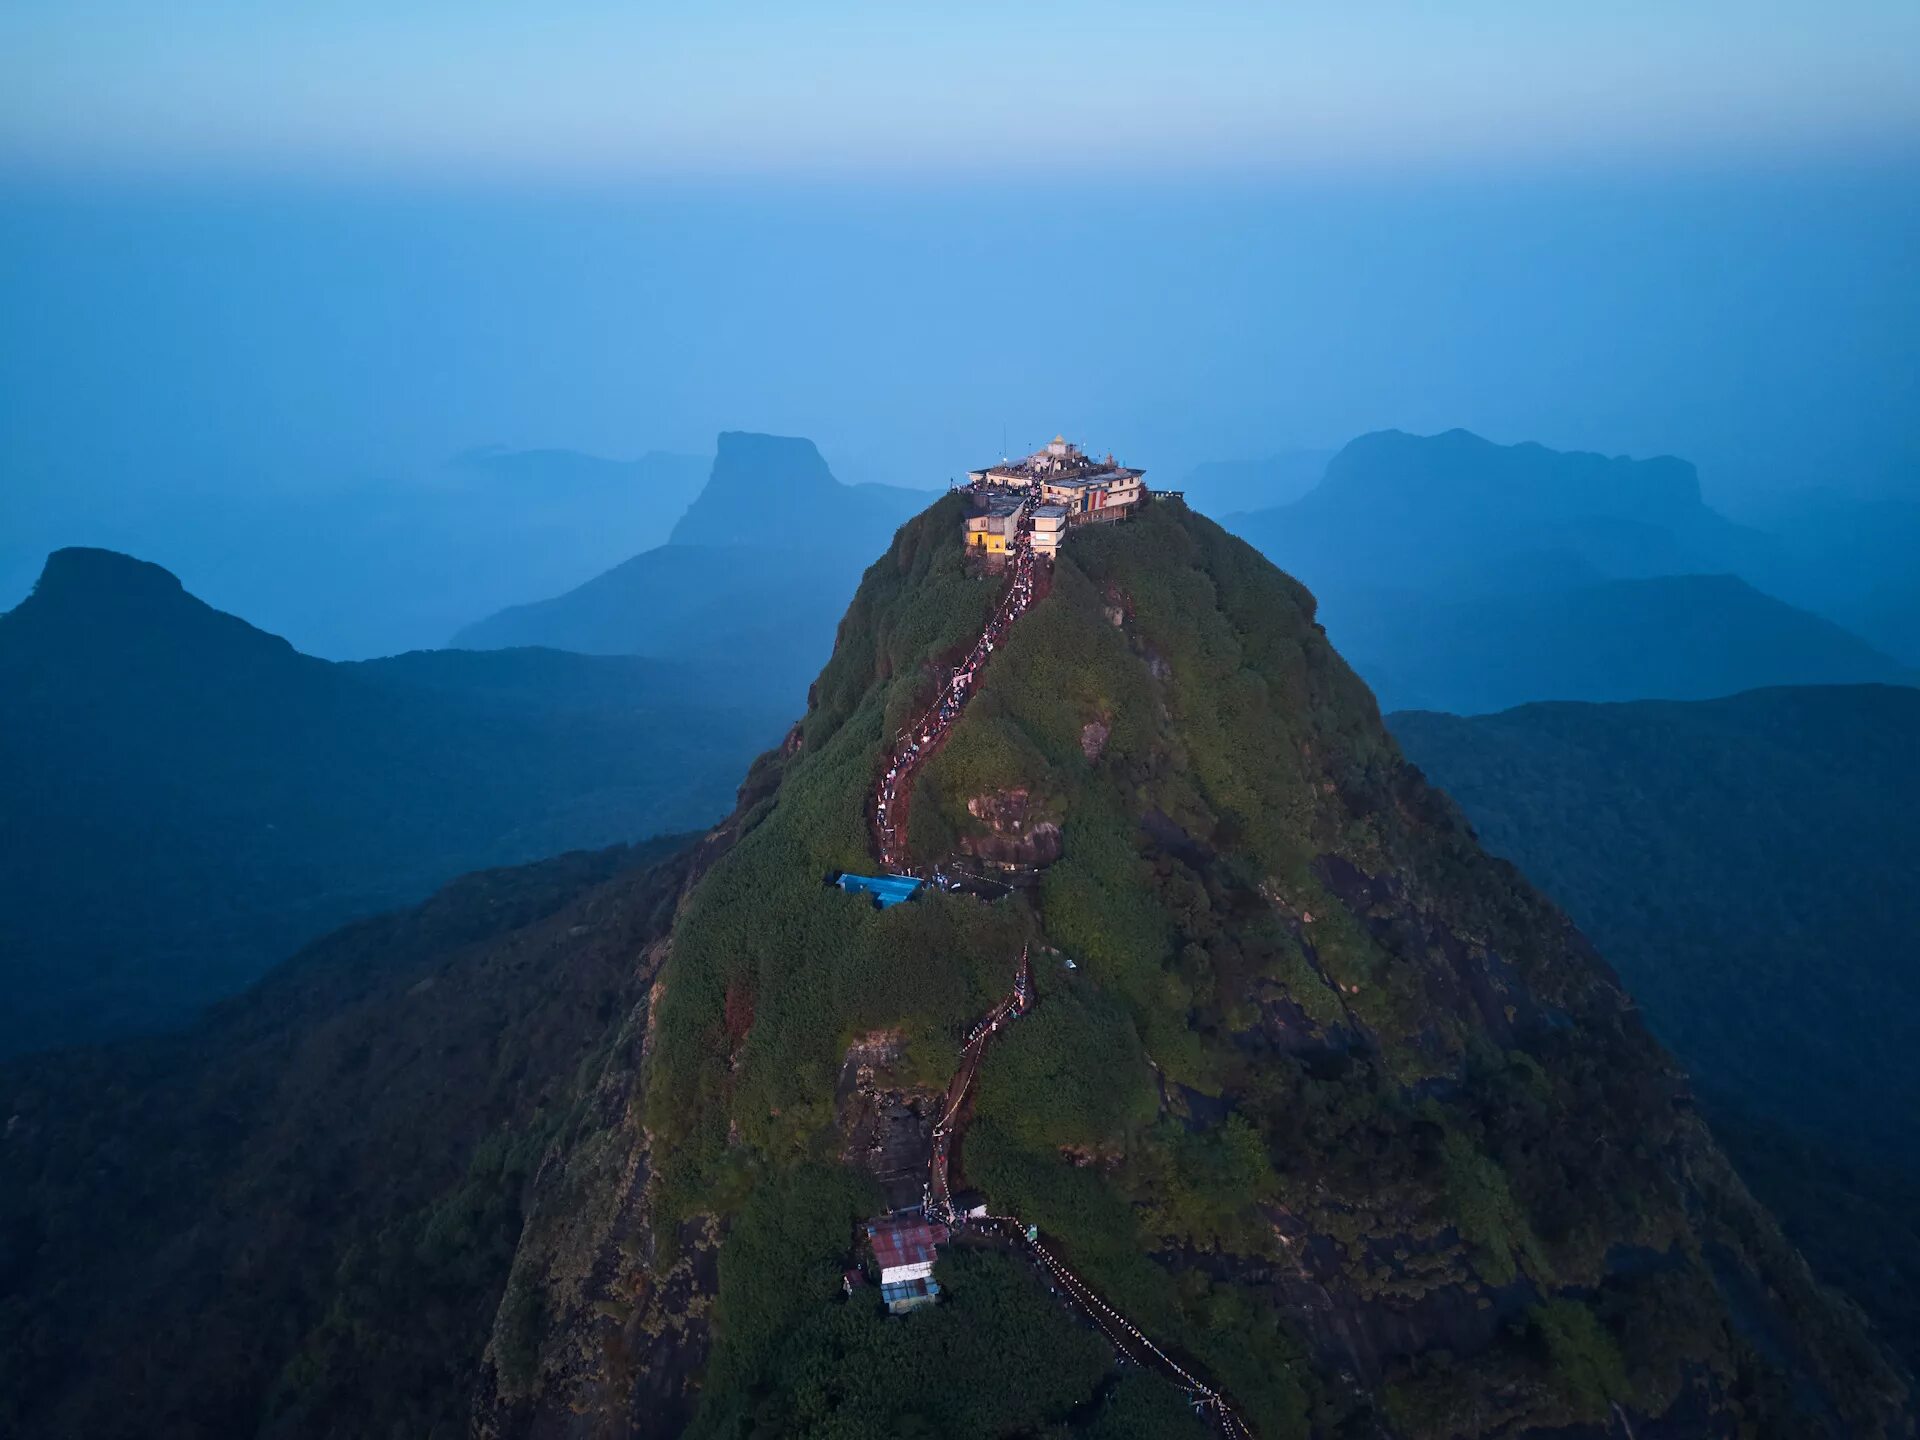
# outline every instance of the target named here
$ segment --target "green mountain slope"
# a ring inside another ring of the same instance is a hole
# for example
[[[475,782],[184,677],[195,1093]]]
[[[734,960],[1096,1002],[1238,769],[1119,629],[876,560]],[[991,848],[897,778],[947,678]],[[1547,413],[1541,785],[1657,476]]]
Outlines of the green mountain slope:
[[[1074,534],[1043,601],[1019,622],[912,799],[912,841],[923,862],[955,854],[1018,806],[1062,825],[1065,853],[1032,886],[996,903],[940,893],[881,912],[820,883],[824,873],[870,864],[864,804],[890,736],[924,704],[941,659],[965,650],[997,591],[962,559],[954,501],[910,523],[861,586],[765,817],[687,898],[654,1010],[645,1092],[536,1200],[510,1289],[536,1297],[549,1326],[536,1364],[494,1368],[487,1434],[536,1432],[570,1414],[591,1433],[616,1433],[641,1392],[695,1407],[695,1434],[970,1434],[944,1384],[890,1363],[901,1330],[945,1351],[1016,1356],[1036,1376],[993,1422],[999,1432],[1083,1419],[1094,1396],[1073,1344],[1021,1310],[1001,1256],[968,1248],[947,1264],[948,1303],[898,1326],[833,1298],[878,1189],[848,1166],[840,1079],[865,1054],[900,1094],[937,1092],[965,1029],[1002,992],[1021,945],[1040,945],[1039,1009],[989,1055],[959,1163],[999,1212],[1038,1224],[1118,1308],[1210,1374],[1265,1436],[1380,1424],[1405,1435],[1521,1434],[1625,1419],[1687,1433],[1733,1433],[1745,1415],[1833,1431],[1905,1433],[1906,1387],[1851,1314],[1818,1289],[1726,1164],[1628,999],[1576,931],[1510,867],[1483,854],[1449,804],[1402,762],[1370,699],[1313,623],[1311,597],[1238,541],[1170,502],[1133,523]],[[625,1200],[585,1223],[568,1199],[619,1183]]]

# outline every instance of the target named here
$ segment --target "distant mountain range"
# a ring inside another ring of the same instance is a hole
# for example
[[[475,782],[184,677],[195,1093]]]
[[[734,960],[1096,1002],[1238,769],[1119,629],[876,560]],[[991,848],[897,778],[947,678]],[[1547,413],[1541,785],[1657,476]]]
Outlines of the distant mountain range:
[[[1672,456],[1642,460],[1554,450],[1533,443],[1502,447],[1460,429],[1425,437],[1390,430],[1360,437],[1331,458],[1320,483],[1295,502],[1230,517],[1233,529],[1315,590],[1330,632],[1387,707],[1485,711],[1541,699],[1696,698],[1779,684],[1913,681],[1911,669],[1836,623],[1837,604],[1815,615],[1795,605],[1832,593],[1811,582],[1818,565],[1806,545],[1735,523],[1704,504],[1694,467]],[[1859,546],[1820,551],[1831,569],[1845,570]]]
[[[560,449],[518,450],[495,446],[471,450],[423,473],[345,479],[294,473],[262,475],[242,490],[201,491],[180,483],[148,504],[137,500],[95,517],[83,531],[50,536],[0,536],[0,579],[17,587],[0,604],[24,592],[48,550],[75,545],[110,548],[161,562],[214,604],[289,637],[306,652],[354,659],[439,644],[457,625],[499,606],[563,589],[646,547],[662,543],[705,481],[711,457],[654,451],[627,461]]]
[[[835,628],[869,560],[886,549],[897,526],[935,499],[931,492],[876,485],[842,486],[810,440],[729,431],[720,435],[711,477],[663,546],[646,551],[553,599],[509,608],[458,631],[452,644],[471,649],[537,645],[593,654],[623,654],[699,662],[729,671],[743,694],[796,713],[832,646]]]
[[[0,825],[0,978],[8,995],[0,1051],[101,1036],[170,1020],[245,983],[300,943],[349,919],[415,900],[458,873],[702,825],[727,809],[742,763],[779,736],[787,716],[720,702],[696,668],[525,649],[474,655],[415,653],[357,665],[323,662],[192,597],[166,569],[105,550],[56,551],[31,596],[0,619],[0,773],[8,777]]]
[[[1920,499],[1858,499],[1830,491],[1809,491],[1791,496],[1760,511],[1754,519],[1780,538],[1781,560],[1759,583],[1789,600],[1832,617],[1906,664],[1920,666],[1920,537]]]
[[[1322,482],[1294,503],[1238,517],[1238,532],[1325,597],[1368,586],[1472,588],[1497,593],[1516,588],[1509,571],[1531,579],[1541,573],[1540,556],[1576,566],[1571,578],[1627,578],[1688,573],[1742,572],[1773,552],[1773,542],[1762,533],[1736,525],[1703,504],[1694,466],[1670,456],[1641,460],[1553,450],[1531,443],[1503,447],[1457,428],[1432,437],[1385,430],[1354,439],[1328,462]]]
[[[1913,1361],[1920,1361],[1920,1228],[1912,1202],[1920,1196],[1920,888],[1913,883],[1920,837],[1920,691],[1895,686],[1777,688],[1695,703],[1539,704],[1472,718],[1409,711],[1389,718],[1405,753],[1459,802],[1489,848],[1512,859],[1566,908],[1617,967],[1656,1031],[1688,1066],[1726,1127],[1736,1161],[1821,1268],[1864,1300]]]

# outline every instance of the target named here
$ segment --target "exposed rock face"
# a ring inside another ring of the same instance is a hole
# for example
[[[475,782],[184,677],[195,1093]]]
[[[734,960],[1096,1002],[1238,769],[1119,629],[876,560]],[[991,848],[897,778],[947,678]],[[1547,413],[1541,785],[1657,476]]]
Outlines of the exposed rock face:
[[[903,1056],[903,1038],[898,1031],[877,1031],[856,1041],[847,1050],[835,1096],[843,1162],[865,1171],[880,1185],[888,1209],[904,1209],[920,1202],[926,1185],[934,1119],[941,1096],[936,1088],[898,1084],[891,1074]]]
[[[996,863],[1029,867],[1046,866],[1061,857],[1062,834],[1059,825],[1052,820],[1032,818],[1032,794],[1024,789],[1012,789],[970,797],[966,806],[968,813],[987,827],[988,835],[962,835],[960,842],[962,851]]]
[[[670,945],[662,940],[640,955],[633,977],[638,998],[615,1029],[594,1089],[573,1133],[548,1153],[534,1182],[510,1276],[497,1311],[473,1402],[474,1432],[485,1437],[567,1437],[572,1440],[679,1434],[695,1413],[698,1379],[708,1360],[724,1220],[700,1207],[663,1228],[651,1200],[657,1182],[656,1143],[641,1114],[645,1070],[654,1046]],[[741,786],[735,813],[687,852],[688,889],[762,818],[761,802],[778,788],[783,768],[800,750],[792,734],[781,747],[760,757]],[[728,1034],[729,1048],[745,1037]]]
[[[542,1178],[487,1347],[475,1403],[473,1430],[479,1436],[625,1437],[679,1433],[694,1413],[697,1377],[707,1361],[722,1228],[716,1217],[705,1214],[678,1226],[671,1247],[661,1247],[648,1222],[643,1201],[650,1173],[644,1138],[621,1124]],[[609,1078],[615,1086],[632,1083],[628,1074]]]
[[[1099,720],[1088,721],[1081,729],[1080,742],[1082,753],[1089,762],[1098,761],[1112,729],[1109,724]]]

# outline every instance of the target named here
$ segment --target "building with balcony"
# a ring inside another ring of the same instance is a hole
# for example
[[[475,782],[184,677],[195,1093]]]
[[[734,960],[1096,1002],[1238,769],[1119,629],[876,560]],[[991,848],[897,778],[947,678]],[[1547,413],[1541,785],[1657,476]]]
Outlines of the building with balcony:
[[[993,508],[1019,498],[1030,508],[1014,522],[1032,519],[1036,552],[1053,554],[1069,525],[1122,519],[1133,513],[1148,496],[1141,470],[1119,465],[1110,454],[1101,461],[1059,435],[1049,444],[1032,455],[967,472],[977,508],[968,523],[969,547],[991,550]],[[1039,523],[1044,511],[1049,533],[1047,543],[1042,543]]]

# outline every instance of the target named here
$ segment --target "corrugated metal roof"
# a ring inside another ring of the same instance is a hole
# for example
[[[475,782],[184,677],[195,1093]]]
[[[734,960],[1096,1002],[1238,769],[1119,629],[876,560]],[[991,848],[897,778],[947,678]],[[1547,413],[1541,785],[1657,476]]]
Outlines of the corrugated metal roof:
[[[899,1267],[931,1263],[936,1259],[938,1247],[949,1239],[949,1231],[945,1225],[921,1223],[896,1224],[870,1226],[869,1235],[876,1259],[883,1271]]]

